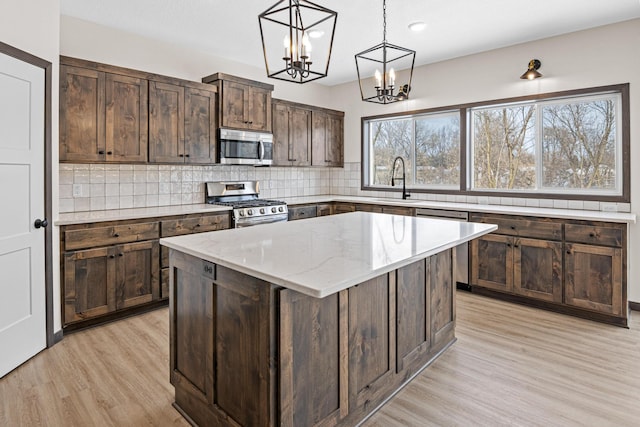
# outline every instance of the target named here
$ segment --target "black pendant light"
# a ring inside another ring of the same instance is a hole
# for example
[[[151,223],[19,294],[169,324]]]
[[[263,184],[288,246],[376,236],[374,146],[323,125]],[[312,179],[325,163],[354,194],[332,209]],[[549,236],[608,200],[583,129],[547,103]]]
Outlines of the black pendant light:
[[[337,13],[314,3],[304,0],[281,0],[263,13],[259,15],[259,23],[266,68],[268,77],[298,83],[304,83],[327,77],[337,17]]]
[[[383,42],[355,55],[356,66],[362,99],[364,101],[385,104],[401,101],[408,99],[412,79],[415,57],[415,51],[388,43],[386,39],[386,0],[383,0]]]

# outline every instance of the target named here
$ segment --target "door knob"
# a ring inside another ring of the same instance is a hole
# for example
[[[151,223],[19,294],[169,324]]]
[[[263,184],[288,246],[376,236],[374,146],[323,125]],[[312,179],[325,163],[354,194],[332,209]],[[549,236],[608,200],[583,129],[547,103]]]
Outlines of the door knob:
[[[38,229],[42,227],[42,228],[46,228],[48,225],[48,220],[45,218],[44,220],[38,219],[35,220],[34,225],[35,228]]]

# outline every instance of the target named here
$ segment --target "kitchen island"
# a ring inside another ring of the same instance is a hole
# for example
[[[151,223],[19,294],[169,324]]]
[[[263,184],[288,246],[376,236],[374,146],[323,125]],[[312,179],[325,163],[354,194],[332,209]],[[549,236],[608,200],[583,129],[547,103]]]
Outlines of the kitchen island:
[[[162,239],[160,243],[170,248],[170,377],[175,389],[175,407],[191,422],[198,425],[251,426],[275,426],[356,425],[371,414],[455,341],[455,285],[452,280],[454,246],[496,230],[496,225],[470,223],[363,212]]]

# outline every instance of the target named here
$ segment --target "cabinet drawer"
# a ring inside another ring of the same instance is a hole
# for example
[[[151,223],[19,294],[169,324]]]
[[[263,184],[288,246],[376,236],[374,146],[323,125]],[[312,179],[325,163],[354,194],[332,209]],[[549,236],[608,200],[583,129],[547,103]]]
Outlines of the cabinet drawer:
[[[88,248],[141,241],[155,239],[159,237],[159,222],[150,222],[148,223],[143,223],[124,225],[119,225],[71,230],[64,231],[65,241],[65,251]]]
[[[168,237],[210,231],[225,229],[229,228],[229,214],[224,214],[222,215],[214,215],[191,217],[179,219],[162,221],[162,229],[161,233],[162,237]]]
[[[498,225],[498,229],[493,233],[523,237],[537,238],[555,240],[562,240],[562,224],[554,222],[532,219],[517,218],[506,216],[493,216],[477,214],[471,214],[469,220],[471,222],[491,223]]]
[[[289,220],[295,220],[316,217],[317,215],[317,210],[316,205],[312,205],[308,206],[290,207],[289,210]]]
[[[623,231],[623,227],[614,227],[598,225],[593,225],[565,224],[565,238],[567,241],[579,243],[593,244],[616,247],[622,247],[624,233]]]

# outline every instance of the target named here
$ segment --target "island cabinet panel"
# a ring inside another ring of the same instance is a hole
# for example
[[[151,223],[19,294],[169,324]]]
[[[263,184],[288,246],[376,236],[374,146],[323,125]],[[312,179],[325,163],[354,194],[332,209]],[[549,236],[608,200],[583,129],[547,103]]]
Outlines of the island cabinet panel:
[[[350,411],[366,413],[379,405],[385,398],[389,390],[394,388],[396,367],[395,358],[395,282],[395,274],[380,276],[360,284],[349,289],[349,379]]]
[[[335,425],[348,414],[348,292],[344,291],[322,299],[310,297],[284,288],[280,293],[280,412],[282,426],[324,426]]]
[[[431,331],[432,351],[439,351],[446,346],[454,339],[455,319],[455,285],[453,282],[453,250],[449,249],[432,256],[428,260],[429,266],[426,273],[429,278],[431,309]]]
[[[396,360],[397,372],[403,371],[413,373],[428,361],[431,342],[431,326],[430,281],[427,276],[429,262],[422,260],[397,270],[396,299],[397,304],[396,311],[397,353]]]

